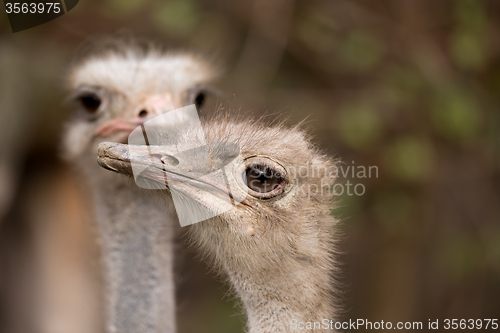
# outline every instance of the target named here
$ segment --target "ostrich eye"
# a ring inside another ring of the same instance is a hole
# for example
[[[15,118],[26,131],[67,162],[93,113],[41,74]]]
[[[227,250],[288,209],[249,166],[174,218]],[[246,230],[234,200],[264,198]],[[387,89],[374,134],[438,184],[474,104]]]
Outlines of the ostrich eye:
[[[88,113],[93,114],[98,110],[101,104],[101,100],[97,95],[93,94],[85,94],[87,95],[79,96],[78,100],[82,106]]]
[[[204,92],[199,92],[195,97],[194,102],[197,108],[199,108],[204,104],[205,100],[206,97]]]
[[[277,171],[267,166],[261,165],[256,165],[247,168],[243,174],[243,179],[248,188],[255,192],[260,193],[268,193],[272,192],[280,187],[284,183],[284,179],[282,175]]]

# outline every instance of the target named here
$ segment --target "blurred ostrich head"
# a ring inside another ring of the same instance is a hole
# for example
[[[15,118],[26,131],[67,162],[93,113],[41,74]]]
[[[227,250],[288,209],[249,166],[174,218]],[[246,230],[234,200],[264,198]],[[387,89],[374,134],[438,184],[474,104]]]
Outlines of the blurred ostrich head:
[[[189,52],[170,52],[153,45],[142,46],[137,43],[125,43],[115,42],[87,55],[73,66],[68,76],[68,85],[71,92],[70,101],[75,105],[76,111],[66,130],[64,145],[64,156],[70,160],[80,157],[86,153],[95,154],[98,144],[103,141],[126,142],[128,136],[132,130],[146,121],[162,113],[194,103],[200,109],[215,100],[215,92],[207,85],[218,76],[219,71],[214,64],[201,55]]]

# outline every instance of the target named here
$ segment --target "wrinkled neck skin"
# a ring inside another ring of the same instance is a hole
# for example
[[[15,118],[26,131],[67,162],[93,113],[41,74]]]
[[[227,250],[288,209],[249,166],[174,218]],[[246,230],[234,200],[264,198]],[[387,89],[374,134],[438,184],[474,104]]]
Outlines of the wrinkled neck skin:
[[[178,223],[173,207],[165,206],[165,202],[160,202],[151,195],[152,190],[144,190],[137,187],[132,180],[105,170],[95,170],[100,174],[104,171],[103,177],[93,177],[96,210],[103,262],[106,301],[106,331],[110,333],[176,333],[175,308],[174,263],[173,253],[175,229]]]
[[[249,222],[228,223],[222,220],[212,219],[191,226],[189,231],[191,239],[198,245],[201,252],[214,260],[223,273],[227,275],[231,284],[241,299],[247,314],[248,333],[296,332],[298,328],[292,329],[293,320],[300,322],[319,322],[324,319],[333,320],[336,314],[332,298],[332,287],[331,275],[332,271],[331,234],[327,226],[321,227],[321,223],[312,223],[304,227],[297,225],[293,233],[287,232],[287,228],[268,221],[265,217],[253,219]],[[330,329],[320,328],[310,330],[304,329],[300,332],[335,332]],[[332,219],[325,214],[324,219]]]

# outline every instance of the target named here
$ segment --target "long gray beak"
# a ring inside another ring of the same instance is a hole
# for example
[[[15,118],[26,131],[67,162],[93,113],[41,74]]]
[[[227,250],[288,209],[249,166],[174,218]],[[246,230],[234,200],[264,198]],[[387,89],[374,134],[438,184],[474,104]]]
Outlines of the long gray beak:
[[[239,147],[234,143],[211,143],[211,144],[184,150],[180,150],[178,146],[170,146],[127,145],[125,144],[104,142],[99,145],[98,150],[98,164],[102,167],[109,170],[131,176],[135,178],[143,177],[161,183],[165,182],[165,178],[174,177],[192,179],[197,179],[226,167],[237,159],[240,153]]]
[[[181,225],[192,224],[219,214],[228,209],[227,203],[233,205],[240,203],[251,206],[246,199],[246,192],[238,185],[235,176],[235,171],[239,165],[243,163],[238,145],[234,143],[222,142],[183,150],[178,146],[127,145],[116,143],[100,143],[98,150],[98,164],[104,168],[115,172],[134,177],[137,185],[144,188],[157,189],[169,189],[172,194]],[[212,212],[194,216],[184,213],[194,209],[184,202],[186,198],[192,199]],[[226,203],[214,204],[214,197]],[[154,181],[154,187],[149,183]],[[183,204],[186,208],[180,208]]]

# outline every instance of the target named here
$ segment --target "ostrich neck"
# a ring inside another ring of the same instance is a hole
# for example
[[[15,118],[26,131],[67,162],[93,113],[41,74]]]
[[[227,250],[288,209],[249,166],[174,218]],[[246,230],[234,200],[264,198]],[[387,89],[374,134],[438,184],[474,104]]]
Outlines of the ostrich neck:
[[[316,229],[310,225],[291,234],[281,226],[267,228],[262,228],[268,221],[253,220],[256,222],[232,223],[221,228],[221,224],[216,221],[206,221],[193,226],[190,232],[193,239],[199,243],[201,250],[210,253],[225,273],[241,300],[247,313],[249,333],[262,333],[295,332],[297,328],[293,329],[294,322],[319,322],[325,319],[334,320],[335,311],[332,299],[331,262],[331,234],[326,230]],[[335,332],[327,328],[301,330],[301,332]],[[313,223],[315,227],[322,223]],[[325,219],[331,218],[325,214]]]
[[[175,312],[175,292],[173,268],[174,267],[173,250],[174,227],[178,223],[175,213],[164,205],[157,203],[148,191],[132,188],[130,184],[117,183],[117,186],[102,186],[96,192],[96,208],[102,248],[102,255],[105,274],[107,317],[106,323],[108,332],[127,333],[171,333],[176,331]]]
[[[247,275],[229,271],[230,280],[237,291],[247,312],[249,333],[262,333],[293,332],[294,324],[309,322],[320,322],[325,319],[332,320],[333,311],[329,294],[321,287],[321,283],[328,283],[328,277],[300,272],[246,272]],[[330,332],[334,330],[321,329],[303,330],[301,332]],[[261,276],[252,277],[248,274],[255,275],[260,274]]]

